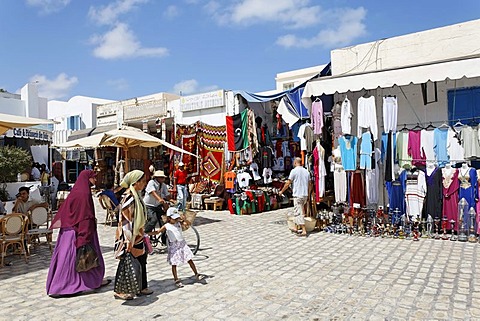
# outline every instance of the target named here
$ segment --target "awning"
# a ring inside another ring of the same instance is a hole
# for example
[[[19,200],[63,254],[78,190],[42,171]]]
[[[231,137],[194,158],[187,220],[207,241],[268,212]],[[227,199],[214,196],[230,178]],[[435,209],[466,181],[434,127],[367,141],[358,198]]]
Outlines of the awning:
[[[90,136],[91,136],[102,133],[112,130],[117,129],[117,125],[105,125],[107,126],[102,126],[91,128],[79,130],[72,132],[69,136],[67,140],[67,142],[76,140]]]
[[[310,110],[311,106],[311,96],[319,96],[323,94],[345,93],[349,91],[359,91],[363,89],[389,88],[395,86],[403,86],[411,84],[421,84],[430,81],[442,81],[448,78],[452,80],[466,77],[470,78],[475,77],[480,77],[480,58],[477,54],[474,58],[470,57],[460,60],[440,62],[416,66],[357,74],[339,76],[323,77],[316,80],[309,81],[306,85],[302,97],[303,102]]]
[[[57,122],[51,121],[52,120],[33,118],[7,114],[0,114],[0,135],[4,134],[7,131],[11,129],[18,128],[29,127],[37,125],[46,124],[53,124]]]

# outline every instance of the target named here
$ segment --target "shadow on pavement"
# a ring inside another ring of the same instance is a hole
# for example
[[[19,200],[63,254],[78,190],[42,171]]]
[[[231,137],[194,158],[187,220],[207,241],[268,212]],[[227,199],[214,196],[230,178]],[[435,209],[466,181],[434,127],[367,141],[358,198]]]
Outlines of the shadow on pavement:
[[[223,221],[222,220],[214,219],[212,219],[204,217],[197,216],[194,221],[194,222],[193,226],[197,226],[209,224],[219,222]]]

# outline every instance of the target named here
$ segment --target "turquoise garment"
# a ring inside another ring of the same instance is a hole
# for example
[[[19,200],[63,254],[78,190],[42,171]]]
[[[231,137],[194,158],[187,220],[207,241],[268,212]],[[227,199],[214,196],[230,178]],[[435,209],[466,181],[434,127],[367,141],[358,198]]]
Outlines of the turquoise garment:
[[[436,128],[434,131],[434,150],[436,157],[437,162],[439,167],[444,167],[448,162],[449,164],[449,156],[447,150],[447,146],[448,128]]]
[[[339,144],[341,155],[342,165],[344,168],[344,170],[349,170],[351,171],[356,170],[357,156],[357,150],[358,138],[354,136],[350,135],[346,135],[339,138]]]
[[[361,135],[360,153],[360,169],[371,169],[372,167],[372,151],[373,153],[372,146],[372,136],[370,132],[366,132]]]

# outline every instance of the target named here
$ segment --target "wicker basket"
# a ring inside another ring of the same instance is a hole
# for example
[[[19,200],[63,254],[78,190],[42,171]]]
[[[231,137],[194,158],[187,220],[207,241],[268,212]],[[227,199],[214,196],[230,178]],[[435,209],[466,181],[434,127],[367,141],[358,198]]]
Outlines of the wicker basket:
[[[310,217],[305,217],[305,227],[307,232],[311,232],[315,229],[316,223],[316,218]]]
[[[182,230],[187,230],[193,223],[196,217],[197,213],[194,211],[188,210],[188,208],[182,216],[183,219],[186,224],[182,224]]]

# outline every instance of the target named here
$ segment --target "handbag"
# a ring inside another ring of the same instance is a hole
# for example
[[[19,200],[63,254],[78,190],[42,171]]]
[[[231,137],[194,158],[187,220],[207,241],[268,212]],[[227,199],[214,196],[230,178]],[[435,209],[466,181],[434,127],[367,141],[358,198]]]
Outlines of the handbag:
[[[153,247],[151,243],[150,238],[148,235],[144,235],[144,239],[143,239],[145,246],[145,250],[146,250],[148,254],[152,254],[153,252]]]
[[[140,293],[141,289],[142,279],[142,268],[140,263],[129,251],[121,257],[117,268],[115,280],[114,292],[117,293],[134,294]]]
[[[79,272],[85,272],[90,270],[99,266],[98,261],[98,255],[90,244],[86,244],[78,248],[76,252],[76,271]]]

